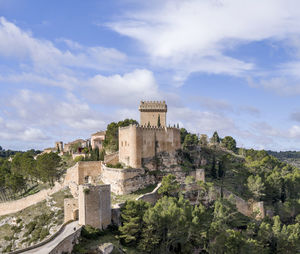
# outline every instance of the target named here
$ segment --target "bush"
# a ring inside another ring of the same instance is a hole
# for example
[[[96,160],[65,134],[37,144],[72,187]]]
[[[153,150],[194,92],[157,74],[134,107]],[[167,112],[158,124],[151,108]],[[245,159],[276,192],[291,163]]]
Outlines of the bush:
[[[76,162],[83,161],[84,160],[84,156],[78,156],[73,160]]]
[[[81,236],[88,239],[97,239],[100,235],[101,237],[102,233],[101,230],[93,227],[89,225],[85,225],[87,226],[84,226],[81,232]]]
[[[107,164],[106,166],[110,168],[123,168],[122,164],[120,163],[116,163],[115,165],[111,164]]]

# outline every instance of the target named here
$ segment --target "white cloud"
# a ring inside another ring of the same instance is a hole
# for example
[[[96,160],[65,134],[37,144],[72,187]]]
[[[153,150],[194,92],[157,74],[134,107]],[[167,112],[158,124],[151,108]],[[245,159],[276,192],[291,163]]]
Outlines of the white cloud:
[[[28,61],[32,63],[36,70],[41,71],[48,74],[54,71],[59,71],[63,68],[75,67],[82,68],[89,68],[99,70],[109,70],[122,63],[126,60],[126,55],[113,48],[95,47],[85,47],[74,42],[77,46],[76,50],[74,50],[74,46],[67,50],[63,51],[56,47],[51,41],[39,39],[34,37],[31,32],[22,30],[14,24],[8,21],[4,18],[0,16],[0,55],[7,57],[14,57],[24,62]],[[68,45],[70,46],[72,42],[68,41]]]
[[[201,71],[211,73],[224,73],[232,75],[240,75],[254,67],[252,63],[247,63],[242,60],[233,58],[226,54],[226,50],[229,50],[240,44],[268,39],[282,40],[300,32],[300,3],[296,0],[267,0],[263,1],[257,0],[246,1],[234,0],[214,1],[180,0],[174,1],[169,0],[165,1],[156,1],[146,4],[145,8],[130,12],[121,19],[107,24],[110,28],[123,35],[131,37],[139,41],[154,63],[165,68],[175,69],[177,74],[174,78],[179,81],[183,80],[192,72]]]
[[[87,97],[91,99],[95,102],[102,103],[107,103],[115,105],[124,105],[129,106],[136,105],[141,100],[158,100],[162,98],[162,94],[159,90],[158,85],[152,72],[148,70],[142,69],[136,69],[134,71],[120,75],[104,76],[99,74],[82,83],[82,86],[87,95]]]
[[[223,135],[224,134],[232,133],[236,128],[235,124],[234,124],[233,120],[221,114],[208,111],[203,111],[205,112],[193,110],[187,107],[180,107],[174,108],[173,106],[172,110],[168,114],[169,118],[168,122],[172,124],[176,124],[178,123],[185,128],[192,132],[203,134],[201,133],[211,133],[217,130],[219,132]]]
[[[300,138],[300,126],[296,125],[292,126],[288,131],[289,137],[292,138]]]

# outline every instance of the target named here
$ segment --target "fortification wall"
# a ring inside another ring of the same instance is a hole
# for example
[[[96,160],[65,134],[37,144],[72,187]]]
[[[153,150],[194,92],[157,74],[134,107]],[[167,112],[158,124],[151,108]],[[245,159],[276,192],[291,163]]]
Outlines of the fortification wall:
[[[21,199],[7,202],[3,203],[0,203],[0,216],[20,211],[30,206],[42,201],[48,197],[56,192],[60,191],[64,186],[64,185],[57,182],[55,182],[55,186],[53,188],[42,190],[41,191],[37,193]]]
[[[167,128],[147,127],[132,125],[119,129],[119,161],[134,168],[138,168],[142,167],[142,159],[153,158],[157,153],[164,152],[173,152],[181,148],[180,139],[180,130],[176,128]]]
[[[99,161],[79,161],[72,167],[68,169],[65,177],[64,184],[68,186],[71,182],[75,182],[77,185],[86,183],[86,181],[85,177],[90,177],[90,182],[93,183],[95,182],[97,178],[101,173],[101,162]]]
[[[123,194],[127,194],[155,183],[155,179],[154,176],[146,175],[144,169],[128,168],[122,169],[114,168],[110,168],[102,164],[102,169],[101,180],[106,184],[111,184],[111,191],[119,195]]]
[[[89,183],[95,183],[95,182],[97,178],[101,173],[101,162],[99,161],[82,161],[78,162],[79,181],[78,184],[82,184],[86,183],[85,177],[91,177],[91,182]]]

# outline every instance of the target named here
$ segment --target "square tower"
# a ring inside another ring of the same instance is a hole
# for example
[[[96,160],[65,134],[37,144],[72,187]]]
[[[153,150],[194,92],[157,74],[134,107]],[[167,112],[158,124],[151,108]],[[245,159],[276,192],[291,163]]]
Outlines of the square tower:
[[[167,106],[164,100],[163,102],[160,101],[141,101],[139,108],[140,114],[140,125],[144,126],[165,127],[166,125],[166,120]]]
[[[79,185],[79,196],[78,200],[79,206],[79,225],[90,225],[95,228],[104,229],[111,223],[111,192],[110,185],[99,185],[95,186],[87,184],[83,185]]]

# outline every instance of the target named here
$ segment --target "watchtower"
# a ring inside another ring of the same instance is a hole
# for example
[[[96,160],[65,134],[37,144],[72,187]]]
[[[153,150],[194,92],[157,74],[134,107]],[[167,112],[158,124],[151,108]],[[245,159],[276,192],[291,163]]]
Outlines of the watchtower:
[[[166,120],[167,106],[165,102],[166,101],[141,101],[139,108],[140,114],[140,125],[144,126],[165,127],[166,125]]]
[[[111,222],[111,194],[110,185],[99,185],[95,186],[87,184],[83,185],[79,185],[79,195],[78,199],[79,207],[79,225],[90,225],[96,228],[105,229]]]

